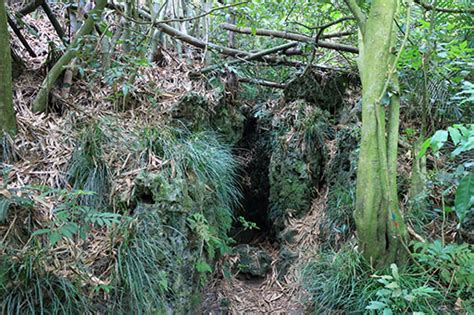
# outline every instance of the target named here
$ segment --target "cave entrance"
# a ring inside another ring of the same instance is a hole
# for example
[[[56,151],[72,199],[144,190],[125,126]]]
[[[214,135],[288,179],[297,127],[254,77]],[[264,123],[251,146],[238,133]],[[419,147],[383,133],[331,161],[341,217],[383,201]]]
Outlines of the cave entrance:
[[[236,146],[235,152],[242,164],[240,172],[240,184],[242,191],[242,199],[241,206],[235,212],[236,219],[230,236],[240,244],[260,243],[266,240],[271,241],[274,239],[272,224],[268,219],[269,207],[269,167],[271,155],[271,140],[269,128],[265,128],[264,124],[260,119],[256,118],[253,112],[248,112],[246,116],[245,126],[242,138]],[[249,229],[244,222],[255,223],[257,228]]]

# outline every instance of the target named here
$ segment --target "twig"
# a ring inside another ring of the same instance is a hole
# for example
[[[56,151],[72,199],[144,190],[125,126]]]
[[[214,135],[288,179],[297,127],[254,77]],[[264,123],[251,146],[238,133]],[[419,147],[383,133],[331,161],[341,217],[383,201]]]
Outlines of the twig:
[[[239,78],[238,81],[244,83],[260,85],[272,88],[283,89],[287,87],[287,85],[271,81],[259,79],[245,78]]]
[[[461,13],[470,14],[474,14],[474,8],[454,9],[445,8],[441,7],[436,7],[430,4],[426,3],[421,0],[415,0],[414,2],[419,5],[423,7],[426,10],[433,10],[445,13],[458,14],[463,14]]]
[[[250,28],[240,28],[228,23],[220,24],[222,28],[236,32],[246,34],[253,34],[261,36],[275,37],[280,38],[302,42],[310,43],[314,40],[312,37],[305,35],[291,32],[283,31],[278,31],[266,29],[259,29],[253,30]],[[325,41],[319,41],[318,46],[325,48],[355,53],[359,52],[358,48],[352,47],[352,46]]]

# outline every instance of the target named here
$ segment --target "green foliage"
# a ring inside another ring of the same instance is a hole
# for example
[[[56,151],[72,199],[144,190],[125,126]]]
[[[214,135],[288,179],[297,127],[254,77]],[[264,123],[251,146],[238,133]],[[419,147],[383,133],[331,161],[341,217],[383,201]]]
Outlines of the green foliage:
[[[114,289],[117,309],[125,313],[144,314],[159,314],[165,312],[167,295],[173,297],[169,280],[176,278],[182,264],[183,247],[185,243],[183,236],[171,230],[165,230],[157,212],[146,211],[134,220],[130,228],[122,229],[124,240],[118,249],[117,264],[117,277]],[[169,299],[168,303],[173,302]]]
[[[443,245],[441,241],[437,240],[431,243],[414,243],[414,248],[415,252],[413,256],[424,269],[426,273],[433,274],[441,287],[438,289],[445,291],[445,299],[454,304],[458,298],[465,302],[466,307],[474,308],[474,299],[473,301],[474,291],[473,287],[474,279],[474,254],[472,245],[466,244],[456,245],[458,244],[451,244]]]
[[[401,314],[417,312],[427,314],[441,313],[443,309],[453,310],[456,304],[456,310],[463,310],[468,313],[473,311],[473,293],[472,284],[474,280],[474,253],[471,245],[443,244],[439,241],[431,243],[414,243],[412,257],[415,264],[398,267],[392,264],[389,268],[375,272],[364,261],[357,251],[348,247],[344,247],[338,252],[320,252],[319,257],[305,266],[302,275],[303,285],[309,293],[316,314],[352,313]]]
[[[417,307],[422,302],[419,300],[425,300],[435,296],[439,296],[441,293],[426,285],[414,288],[409,288],[404,285],[402,277],[399,273],[397,265],[393,264],[390,267],[391,271],[391,275],[372,276],[383,286],[375,291],[376,298],[369,303],[366,307],[366,310],[377,311],[381,312],[385,315],[404,313],[411,311],[414,313],[424,313],[422,312],[418,312]]]
[[[97,209],[81,205],[79,201],[83,196],[95,194],[93,192],[61,190],[52,190],[45,187],[42,194],[37,197],[41,200],[46,196],[52,194],[56,194],[62,202],[54,209],[54,215],[51,221],[47,221],[44,228],[36,230],[32,233],[32,236],[42,235],[44,234],[48,235],[50,246],[54,246],[57,242],[63,238],[71,240],[77,235],[83,240],[87,240],[87,234],[93,228],[110,227],[114,224],[120,223],[121,217],[119,214],[107,212],[98,212]]]
[[[443,190],[443,195],[448,194],[450,190],[456,188],[454,203],[454,210],[460,223],[469,223],[474,213],[474,197],[474,182],[473,175],[470,171],[473,165],[470,159],[464,160],[463,156],[468,155],[474,148],[474,124],[466,126],[461,124],[456,124],[446,130],[439,130],[435,132],[433,136],[427,139],[423,144],[418,157],[419,158],[426,154],[430,147],[435,156],[439,159],[443,148],[449,143],[448,138],[454,146],[451,150],[450,156],[458,164],[455,170],[452,174],[446,173],[441,179],[441,184],[447,187]],[[442,210],[446,212],[451,212],[451,207],[446,207]],[[441,172],[438,177],[443,174]]]
[[[81,204],[97,208],[105,206],[107,201],[110,183],[110,179],[109,168],[103,157],[103,143],[107,140],[99,124],[91,124],[82,131],[79,142],[76,147],[71,160],[68,166],[67,177],[74,189],[95,192],[92,194],[83,194],[80,199]]]
[[[63,277],[56,275],[49,271],[45,262],[48,261],[48,252],[37,248],[33,248],[23,252],[8,253],[8,255],[2,254],[0,257],[0,298],[1,312],[5,314],[79,314],[93,312],[93,308],[82,291],[80,286]]]

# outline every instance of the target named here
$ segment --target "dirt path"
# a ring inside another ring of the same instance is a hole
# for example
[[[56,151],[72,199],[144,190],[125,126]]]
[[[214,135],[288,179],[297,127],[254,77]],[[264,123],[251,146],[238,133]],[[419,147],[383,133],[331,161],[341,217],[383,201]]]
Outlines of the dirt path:
[[[296,235],[292,244],[286,244],[291,251],[297,254],[296,263],[291,266],[284,278],[279,280],[276,266],[279,259],[279,246],[273,246],[268,242],[253,244],[267,251],[272,256],[272,266],[271,270],[264,279],[247,279],[234,276],[225,278],[222,271],[216,272],[213,278],[208,285],[206,291],[200,314],[305,314],[308,305],[305,305],[305,293],[299,284],[301,277],[301,269],[310,259],[314,259],[318,248],[319,228],[327,196],[326,194],[314,200],[311,210],[306,216],[300,219],[293,219],[288,222],[288,229],[296,231]]]

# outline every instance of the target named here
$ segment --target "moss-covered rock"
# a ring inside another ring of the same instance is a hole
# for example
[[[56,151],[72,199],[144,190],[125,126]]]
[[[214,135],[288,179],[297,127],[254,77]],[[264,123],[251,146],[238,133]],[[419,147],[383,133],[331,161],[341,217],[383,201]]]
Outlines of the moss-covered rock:
[[[266,251],[256,247],[245,244],[241,244],[233,249],[233,253],[237,258],[233,265],[233,269],[239,272],[239,274],[263,278],[271,268],[271,262],[272,260],[270,256]]]
[[[330,131],[327,120],[328,114],[319,108],[302,101],[296,101],[286,105],[283,114],[274,118],[273,122],[275,136],[269,169],[270,189],[269,201],[270,205],[270,219],[277,230],[282,230],[286,219],[290,216],[295,217],[300,217],[309,211],[316,188],[323,182],[323,172],[327,158],[325,139]]]
[[[204,96],[194,92],[190,92],[182,97],[180,99],[171,109],[171,116],[175,124],[179,127],[184,127],[191,131],[201,131],[209,129],[211,112],[210,109],[210,104],[207,98]]]
[[[216,95],[216,101],[212,102],[206,97],[194,92],[190,92],[182,97],[170,110],[173,124],[179,127],[184,127],[189,130],[195,132],[209,130],[215,130],[221,137],[223,141],[232,145],[238,142],[242,137],[245,118],[237,107],[228,103],[223,95]]]
[[[289,102],[300,99],[303,99],[333,114],[343,107],[346,91],[352,86],[356,84],[356,80],[354,76],[349,73],[339,72],[334,72],[328,73],[311,70],[303,74],[298,75],[292,80],[288,84],[284,91],[284,96],[286,101]]]
[[[353,218],[353,213],[355,206],[355,198],[356,176],[360,135],[360,129],[358,125],[354,124],[339,129],[336,134],[336,151],[328,166],[327,175],[327,180],[329,188],[326,210],[326,215],[321,228],[321,240],[325,243],[335,246],[337,242],[347,239],[355,229],[355,224]]]
[[[134,219],[130,229],[129,238],[125,241],[121,251],[119,277],[125,284],[121,285],[130,291],[129,297],[125,297],[125,303],[140,308],[141,312],[153,314],[169,313],[186,314],[191,310],[194,297],[200,293],[199,289],[212,270],[211,266],[218,253],[222,253],[227,247],[227,233],[230,227],[232,218],[232,210],[240,194],[235,181],[236,163],[228,147],[218,141],[215,133],[191,133],[164,128],[145,133],[148,149],[159,159],[166,162],[159,167],[139,174],[135,179],[133,193],[131,202],[136,205],[132,214]],[[133,276],[129,278],[129,269],[133,268]]]
[[[212,128],[220,134],[225,142],[234,145],[242,138],[244,129],[245,117],[237,107],[227,102],[224,97],[220,97],[217,104],[213,109],[213,113],[211,117],[211,124]]]

